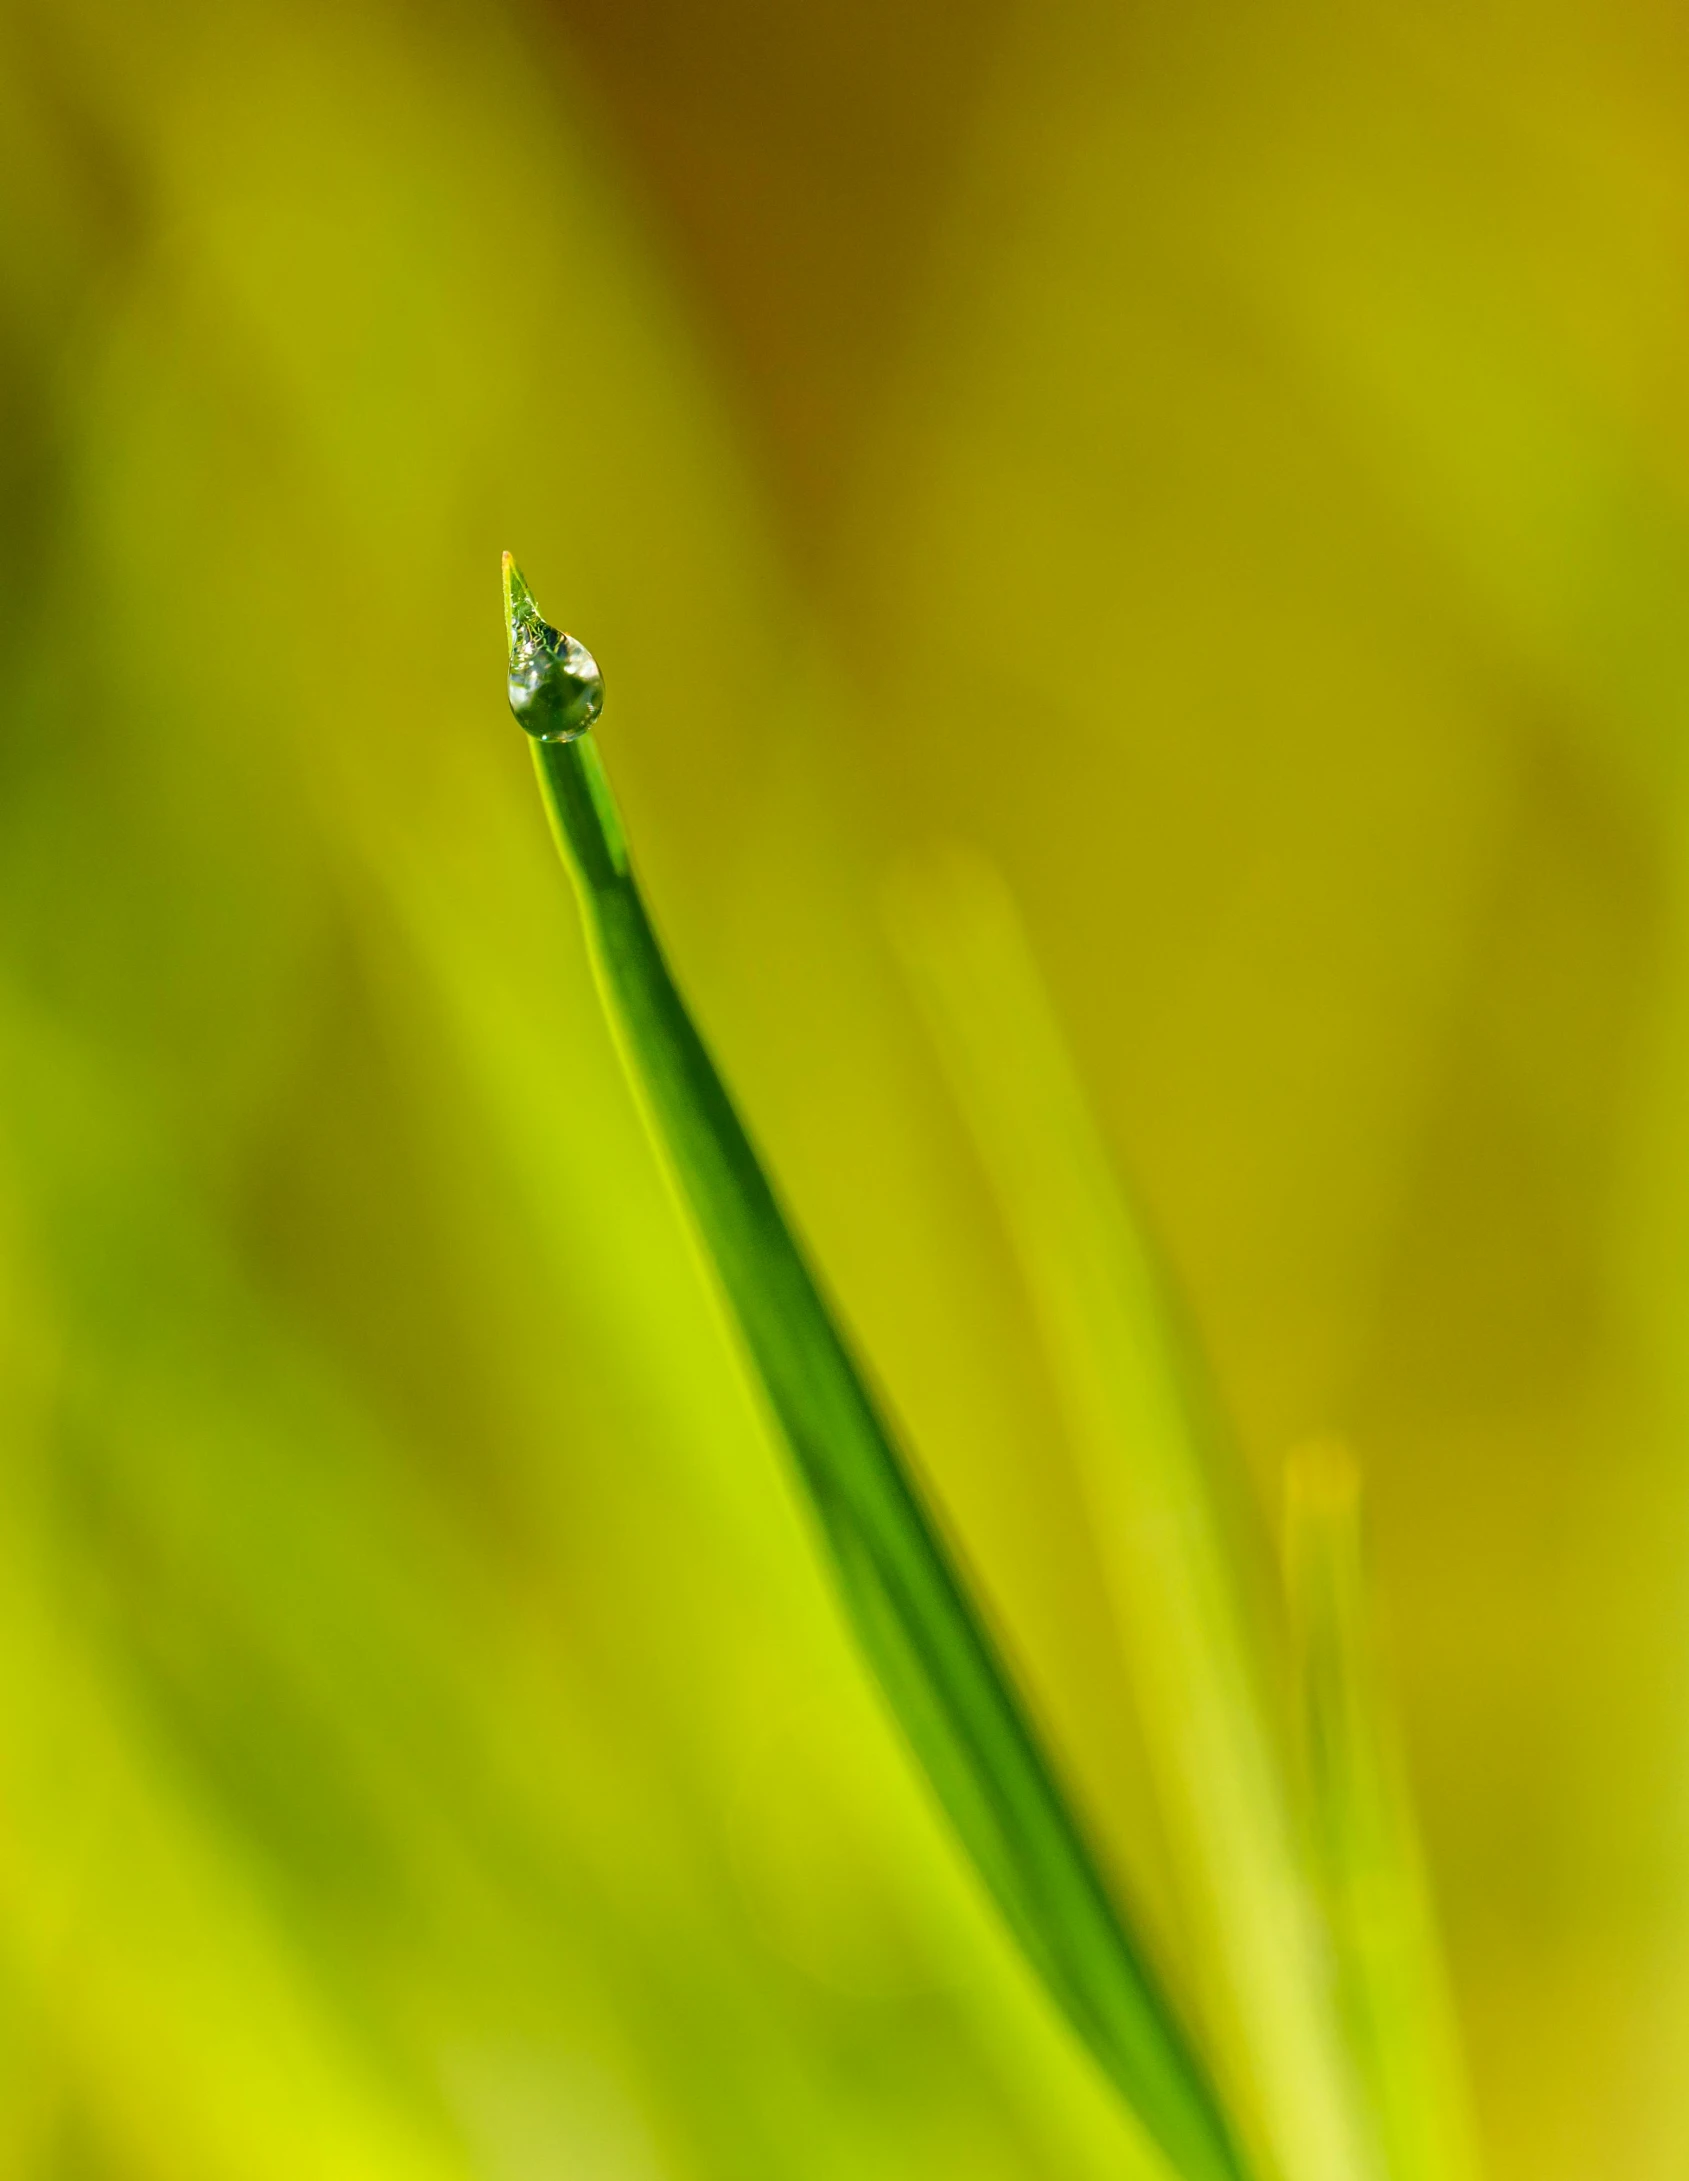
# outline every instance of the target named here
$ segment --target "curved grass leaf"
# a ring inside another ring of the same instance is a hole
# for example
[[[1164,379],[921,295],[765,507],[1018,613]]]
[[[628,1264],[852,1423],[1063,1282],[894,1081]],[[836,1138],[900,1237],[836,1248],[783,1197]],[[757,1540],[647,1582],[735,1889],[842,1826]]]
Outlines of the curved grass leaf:
[[[1001,1202],[1060,1391],[1142,1725],[1144,1745],[1230,2086],[1269,2165],[1292,2181],[1362,2181],[1376,2170],[1345,2041],[1280,1749],[1263,1697],[1258,1639],[1229,1554],[1222,1486],[1229,1467],[1155,1251],[1100,1135],[1008,891],[988,864],[953,852],[908,875],[893,897],[894,929],[958,1101]]]
[[[1188,2181],[1242,2181],[1246,2168],[1206,2074],[1103,1879],[977,1610],[852,1355],[671,975],[631,870],[626,840],[588,725],[597,712],[597,675],[589,656],[544,623],[507,555],[505,583],[513,711],[534,736],[534,761],[557,843],[574,884],[608,1015],[653,1136],[695,1224],[775,1420],[793,1455],[861,1641],[948,1814],[1029,1959],[1175,2172]]]
[[[1478,2181],[1480,2166],[1459,2051],[1459,2039],[1411,1809],[1371,1661],[1361,1549],[1358,1471],[1343,1447],[1323,1442],[1303,1449],[1288,1466],[1286,1502],[1286,1576],[1297,1650],[1310,1795],[1351,2035],[1379,2120],[1391,2181]]]

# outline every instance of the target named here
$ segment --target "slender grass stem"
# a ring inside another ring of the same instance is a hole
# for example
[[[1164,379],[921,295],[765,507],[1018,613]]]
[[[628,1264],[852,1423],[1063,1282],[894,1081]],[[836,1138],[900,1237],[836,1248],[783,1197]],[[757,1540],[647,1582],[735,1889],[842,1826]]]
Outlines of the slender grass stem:
[[[1315,1902],[1260,1670],[1262,1634],[1237,1577],[1222,1485],[1232,1467],[1193,1348],[1179,1324],[1158,1253],[1102,1139],[1007,888],[987,864],[952,852],[909,872],[892,896],[894,929],[957,1099],[999,1198],[1051,1363],[1141,1719],[1146,1759],[1204,1981],[1211,2040],[1239,2117],[1266,2163],[1289,2181],[1376,2181],[1377,2169],[1334,2001]]]
[[[1481,2167],[1459,2049],[1460,2041],[1401,1763],[1372,1665],[1361,1548],[1359,1475],[1343,1447],[1321,1441],[1301,1450],[1287,1468],[1286,1577],[1295,1638],[1309,1791],[1350,2031],[1376,2112],[1392,2181],[1479,2181]]]
[[[672,976],[631,870],[627,842],[596,747],[585,731],[597,713],[598,679],[589,656],[545,624],[507,555],[505,580],[513,710],[531,733],[542,797],[577,896],[609,1020],[658,1149],[699,1234],[772,1415],[790,1449],[863,1645],[952,1822],[1027,1956],[1142,2125],[1183,2181],[1243,2181],[1247,2170],[1208,2076],[1103,1877],[976,1607],[789,1223]]]

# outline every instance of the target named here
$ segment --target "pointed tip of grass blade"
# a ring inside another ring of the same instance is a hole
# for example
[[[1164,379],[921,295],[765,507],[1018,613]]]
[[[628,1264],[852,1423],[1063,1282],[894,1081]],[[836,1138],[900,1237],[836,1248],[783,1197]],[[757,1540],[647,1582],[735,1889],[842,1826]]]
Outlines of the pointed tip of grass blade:
[[[583,644],[545,621],[512,553],[505,551],[502,562],[504,604],[508,647],[508,694],[512,712],[524,731],[540,741],[568,742],[585,733],[597,719],[603,706],[603,679],[596,661]]]
[[[530,588],[511,552],[507,550],[502,554],[502,581],[504,612],[511,676],[515,676],[524,654],[556,635],[540,613]]]
[[[511,552],[507,550],[502,554],[502,586],[507,637],[514,653],[519,628],[541,623],[541,619],[527,583]]]

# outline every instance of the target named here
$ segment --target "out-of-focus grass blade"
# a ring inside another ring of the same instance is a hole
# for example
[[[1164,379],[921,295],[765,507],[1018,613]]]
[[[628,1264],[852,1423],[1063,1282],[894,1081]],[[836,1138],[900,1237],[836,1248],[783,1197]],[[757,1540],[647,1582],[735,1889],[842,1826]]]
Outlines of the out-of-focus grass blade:
[[[1373,2168],[1282,1768],[1250,1658],[1248,1622],[1223,1537],[1211,1452],[1157,1263],[1098,1134],[1006,888],[984,864],[953,854],[910,876],[893,897],[897,934],[956,1092],[1001,1199],[1041,1321],[1101,1544],[1179,1880],[1236,2093],[1265,2155],[1291,2181],[1355,2181]]]
[[[1185,2181],[1238,2181],[1246,2170],[1207,2076],[1103,1880],[976,1610],[792,1232],[667,966],[633,876],[621,823],[589,729],[602,693],[590,655],[544,623],[507,555],[505,578],[513,711],[532,734],[539,781],[561,855],[574,883],[611,1023],[647,1118],[716,1273],[770,1407],[794,1455],[860,1633],[888,1697],[958,1830],[1028,1956],[1152,2138]]]
[[[1459,2054],[1459,2043],[1414,1826],[1393,1739],[1376,1687],[1368,1644],[1356,1467],[1342,1447],[1322,1442],[1296,1455],[1287,1476],[1286,1569],[1295,1635],[1311,1802],[1339,1959],[1345,2011],[1383,2135],[1391,2181],[1478,2181],[1480,2167]]]

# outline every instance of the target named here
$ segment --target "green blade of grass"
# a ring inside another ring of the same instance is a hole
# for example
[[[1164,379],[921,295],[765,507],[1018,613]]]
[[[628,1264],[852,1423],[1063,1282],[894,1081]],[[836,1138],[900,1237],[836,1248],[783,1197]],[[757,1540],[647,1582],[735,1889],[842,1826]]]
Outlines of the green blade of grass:
[[[1360,1534],[1358,1473],[1343,1448],[1325,1442],[1302,1450],[1287,1471],[1285,1549],[1311,1802],[1351,2035],[1377,2112],[1392,2181],[1478,2181],[1480,2168],[1459,2053],[1459,2040],[1409,1801],[1370,1657]]]
[[[508,555],[505,582],[513,710],[531,733],[540,786],[560,852],[574,884],[608,1016],[655,1141],[696,1228],[776,1423],[791,1450],[856,1626],[892,1708],[1020,1945],[1147,2133],[1184,2181],[1242,2181],[1246,2169],[1207,2075],[1104,1880],[977,1610],[810,1268],[676,985],[643,905],[608,782],[587,728],[598,711],[597,675],[589,657],[543,622]]]
[[[911,874],[892,896],[894,929],[952,1086],[1003,1209],[1051,1361],[1142,1721],[1144,1748],[1229,2085],[1263,2159],[1293,2181],[1355,2181],[1375,2170],[1280,1748],[1263,1698],[1256,1639],[1228,1550],[1217,1435],[1156,1256],[1097,1129],[1007,889],[986,864],[952,853]]]

